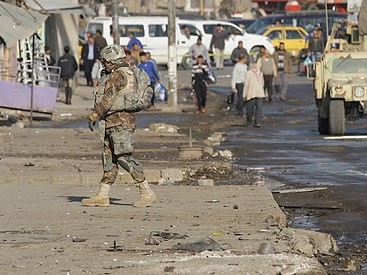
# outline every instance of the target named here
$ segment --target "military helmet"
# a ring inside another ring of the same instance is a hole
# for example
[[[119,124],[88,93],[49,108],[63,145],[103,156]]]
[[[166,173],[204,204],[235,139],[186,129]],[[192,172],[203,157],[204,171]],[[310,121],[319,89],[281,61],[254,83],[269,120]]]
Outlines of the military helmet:
[[[114,64],[121,63],[123,62],[124,58],[126,55],[124,50],[120,45],[112,44],[114,45],[109,45],[105,47],[101,50],[100,57],[101,61],[104,62],[110,62]]]

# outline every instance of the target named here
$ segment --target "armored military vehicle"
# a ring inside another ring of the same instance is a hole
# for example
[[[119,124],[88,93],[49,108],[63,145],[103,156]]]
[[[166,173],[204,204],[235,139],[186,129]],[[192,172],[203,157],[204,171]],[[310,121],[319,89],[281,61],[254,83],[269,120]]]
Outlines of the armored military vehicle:
[[[360,36],[358,26],[354,25],[343,26],[342,24],[334,24],[323,54],[320,60],[309,66],[307,73],[308,78],[313,80],[313,86],[316,103],[318,110],[318,129],[320,134],[325,135],[335,135],[339,136],[345,134],[345,121],[355,120],[362,117],[367,111],[367,54],[366,47],[363,46],[363,36]]]

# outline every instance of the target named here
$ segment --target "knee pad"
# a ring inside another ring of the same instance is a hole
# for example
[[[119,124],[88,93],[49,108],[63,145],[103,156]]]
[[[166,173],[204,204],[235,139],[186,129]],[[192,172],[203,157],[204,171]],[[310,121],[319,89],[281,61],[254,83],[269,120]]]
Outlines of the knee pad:
[[[129,156],[119,156],[118,160],[118,164],[124,169],[131,174],[132,177],[135,181],[140,182],[144,181],[145,180],[145,176],[141,165],[137,159],[136,161],[133,157]]]

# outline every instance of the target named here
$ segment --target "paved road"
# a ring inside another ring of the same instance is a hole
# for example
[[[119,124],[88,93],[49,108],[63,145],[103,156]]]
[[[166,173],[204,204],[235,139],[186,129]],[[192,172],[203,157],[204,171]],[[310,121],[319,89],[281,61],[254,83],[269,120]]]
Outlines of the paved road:
[[[317,114],[314,102],[311,82],[304,77],[293,76],[289,87],[288,100],[284,102],[277,100],[264,105],[264,113],[265,117],[262,129],[227,126],[226,130],[230,137],[226,143],[228,148],[233,150],[238,158],[238,165],[243,168],[250,166],[272,168],[264,170],[264,174],[273,180],[284,184],[288,188],[309,186],[328,186],[328,191],[307,194],[287,196],[279,199],[280,203],[296,205],[307,205],[311,208],[341,208],[336,211],[325,211],[320,219],[309,223],[305,222],[300,226],[308,226],[333,234],[340,243],[365,243],[367,239],[365,231],[367,224],[366,214],[367,204],[366,194],[367,188],[366,178],[367,174],[366,168],[367,156],[364,152],[367,143],[367,139],[327,140],[317,132]],[[367,130],[365,125],[366,120],[362,119],[354,123],[346,125],[346,136],[367,135]]]

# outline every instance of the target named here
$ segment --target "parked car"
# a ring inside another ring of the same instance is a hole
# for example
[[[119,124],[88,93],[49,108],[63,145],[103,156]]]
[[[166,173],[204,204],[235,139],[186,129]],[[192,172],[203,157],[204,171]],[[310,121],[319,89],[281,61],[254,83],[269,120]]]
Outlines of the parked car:
[[[217,20],[197,20],[193,21],[189,20],[181,20],[182,23],[188,26],[193,26],[197,28],[202,34],[203,44],[209,47],[213,33],[217,24],[221,24],[225,30],[226,29],[230,36],[228,40],[226,41],[224,54],[225,56],[225,60],[229,60],[233,49],[237,47],[239,41],[242,41],[245,49],[252,55],[257,55],[260,49],[260,46],[263,46],[267,49],[272,53],[274,52],[274,48],[269,38],[262,35],[255,34],[251,34],[244,32],[241,28],[234,24],[229,22]],[[191,58],[187,57],[182,63],[183,66],[189,68],[191,67]]]
[[[306,30],[301,27],[297,27],[280,25],[271,26],[261,29],[256,33],[267,36],[271,41],[274,47],[278,47],[281,42],[283,42],[287,51],[291,54],[293,61],[298,61],[298,57],[301,50],[306,49],[308,45],[308,41],[305,40],[308,34]]]
[[[133,32],[143,45],[144,50],[151,52],[152,56],[159,65],[168,65],[168,36],[167,38],[168,21],[167,17],[159,16],[133,16],[131,17],[118,17],[119,27],[120,45],[126,46],[129,41],[128,33]],[[182,31],[185,25],[180,19],[176,19],[176,33],[177,57],[177,64],[180,64],[187,54],[190,46],[196,42],[198,37],[202,35],[200,31],[193,25],[188,26],[189,28],[189,36]],[[85,33],[94,34],[97,29],[101,30],[103,35],[106,39],[108,44],[113,44],[113,39],[110,34],[112,25],[112,17],[96,17],[88,22]]]
[[[325,11],[323,10],[321,11],[303,11],[297,12],[279,13],[271,15],[261,18],[257,20],[247,28],[247,32],[251,33],[255,33],[259,30],[264,28],[268,26],[274,25],[277,20],[282,24],[294,26],[298,26],[304,28],[307,32],[311,32],[315,25],[320,25],[320,27],[326,30],[326,20]],[[330,11],[328,11],[328,27],[330,32],[332,26],[335,22],[339,22],[347,18],[347,14]]]

